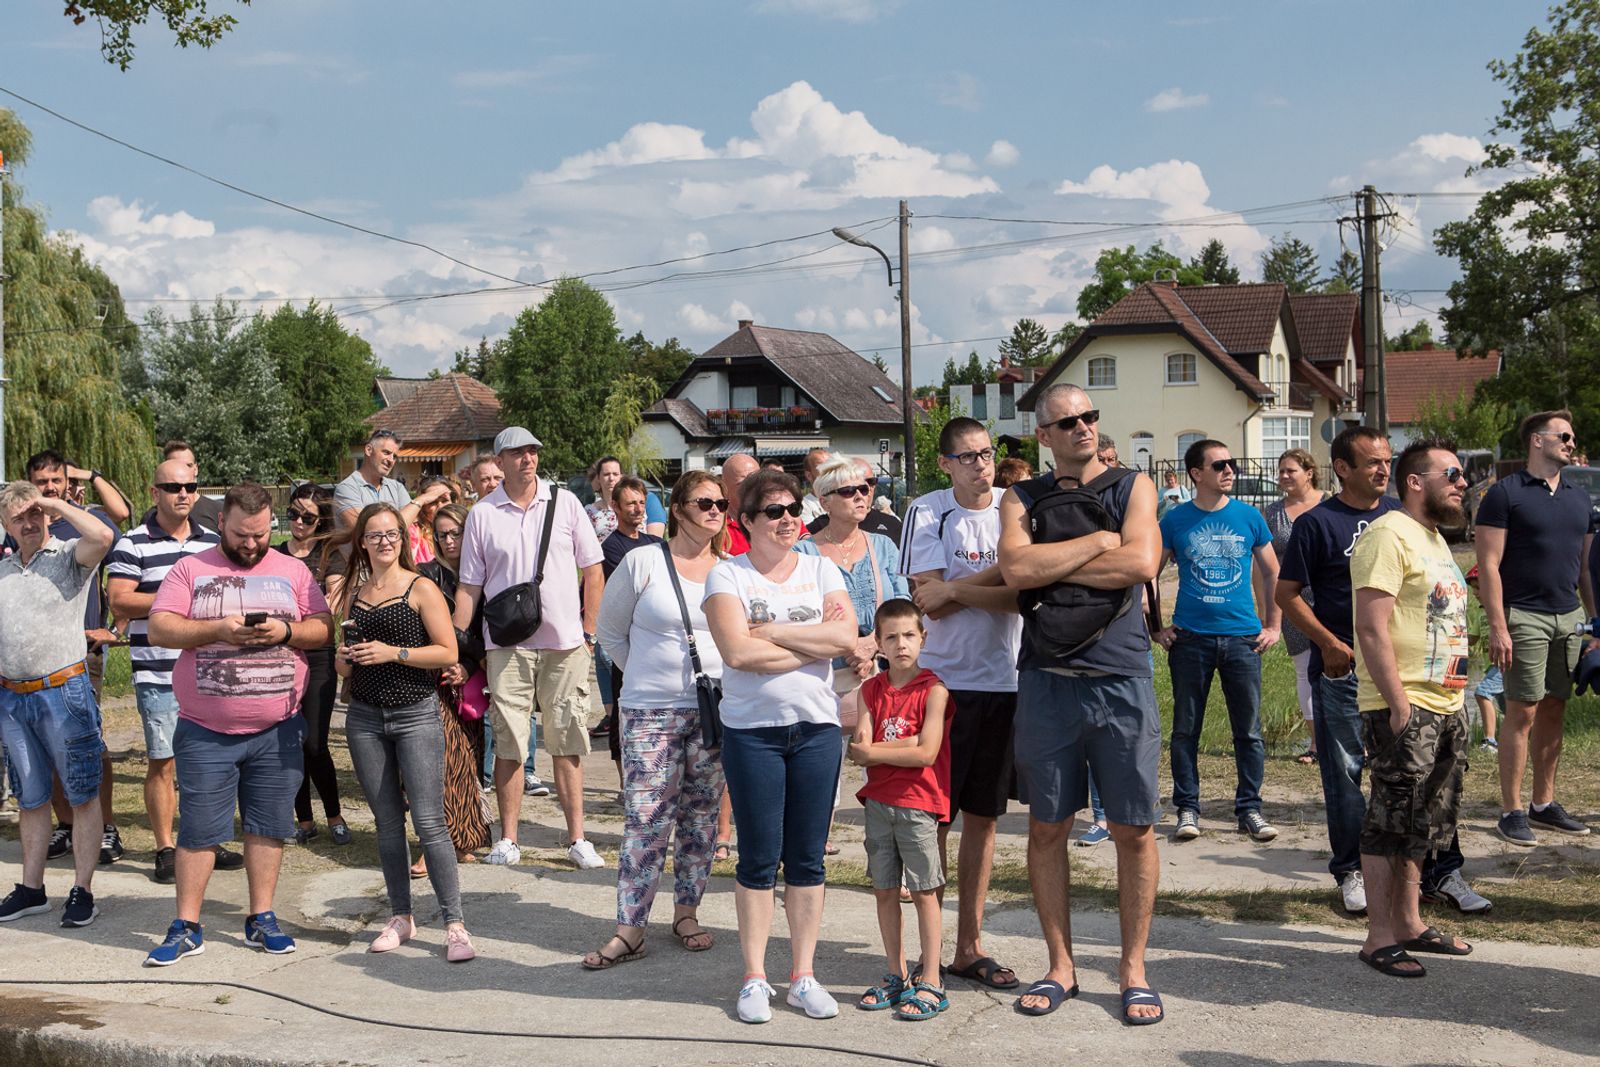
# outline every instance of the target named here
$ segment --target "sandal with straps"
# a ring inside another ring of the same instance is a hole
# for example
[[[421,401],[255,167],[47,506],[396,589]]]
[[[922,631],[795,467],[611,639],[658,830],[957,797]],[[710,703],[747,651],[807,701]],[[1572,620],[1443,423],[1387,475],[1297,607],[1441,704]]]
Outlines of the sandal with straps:
[[[644,945],[644,936],[642,930],[639,941],[631,946],[621,934],[614,935],[602,947],[579,961],[585,969],[593,971],[608,969],[618,964],[636,960],[647,955]],[[619,942],[627,951],[615,956],[607,956],[602,949],[614,942]],[[597,962],[591,963],[591,955]]]
[[[681,917],[673,923],[671,929],[674,936],[678,939],[685,950],[692,952],[706,951],[714,946],[714,939],[712,934],[703,928],[686,934],[680,933],[679,928],[684,921],[694,921],[698,924],[697,916],[687,915]],[[698,946],[692,945],[690,941],[696,938],[705,938],[705,943]]]

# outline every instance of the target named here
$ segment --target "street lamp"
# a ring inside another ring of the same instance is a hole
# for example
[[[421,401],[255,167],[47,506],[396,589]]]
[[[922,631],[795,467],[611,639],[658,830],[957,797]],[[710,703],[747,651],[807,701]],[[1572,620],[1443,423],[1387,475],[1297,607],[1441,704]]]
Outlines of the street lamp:
[[[903,432],[903,469],[907,498],[915,497],[915,428],[912,386],[910,315],[907,276],[908,272],[909,214],[907,202],[903,200],[899,202],[899,246],[900,259],[897,297],[900,305],[901,331],[901,369]],[[831,231],[839,240],[872,250],[883,258],[887,269],[889,286],[896,287],[895,266],[883,249],[842,227],[836,227]]]

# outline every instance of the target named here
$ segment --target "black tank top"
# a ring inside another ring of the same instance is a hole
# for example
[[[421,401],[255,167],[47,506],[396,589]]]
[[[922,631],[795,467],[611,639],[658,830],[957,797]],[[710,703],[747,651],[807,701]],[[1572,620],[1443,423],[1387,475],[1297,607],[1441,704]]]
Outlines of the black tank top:
[[[414,705],[436,693],[440,671],[413,667],[400,661],[370,666],[355,665],[352,674],[352,698],[373,707],[394,708]],[[374,640],[399,648],[421,648],[431,644],[421,616],[409,601],[409,595],[419,578],[414,578],[402,594],[376,605],[368,606],[357,600],[351,608],[350,618],[357,623],[362,640]]]

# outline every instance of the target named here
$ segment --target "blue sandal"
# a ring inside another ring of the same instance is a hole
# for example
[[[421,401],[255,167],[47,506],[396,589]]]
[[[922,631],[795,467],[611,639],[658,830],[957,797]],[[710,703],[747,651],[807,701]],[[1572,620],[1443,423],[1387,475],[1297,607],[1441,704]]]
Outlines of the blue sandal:
[[[1164,1006],[1158,994],[1148,987],[1129,987],[1121,992],[1124,1024],[1136,1026],[1156,1024],[1164,1020]],[[1153,1003],[1160,1010],[1160,1014],[1153,1016],[1132,1016],[1128,1014],[1129,1007]]]
[[[908,990],[907,994],[896,1008],[894,1014],[897,1019],[909,1021],[921,1021],[934,1017],[948,1008],[949,1002],[944,990],[923,982],[917,982],[912,990]],[[938,997],[937,1001],[928,1000],[916,994],[924,992],[931,993]]]
[[[858,999],[857,1006],[860,1010],[879,1011],[897,1007],[913,994],[913,989],[909,987],[904,979],[896,975],[885,975],[881,985],[870,988]]]
[[[1079,984],[1075,982],[1071,989],[1064,989],[1061,984],[1053,980],[1044,979],[1033,982],[1014,1004],[1016,1011],[1024,1015],[1037,1016],[1047,1015],[1057,1010],[1064,1001],[1074,998],[1079,994]],[[1049,1003],[1044,1007],[1034,1007],[1026,1006],[1021,1003],[1022,997],[1028,996],[1044,997]]]

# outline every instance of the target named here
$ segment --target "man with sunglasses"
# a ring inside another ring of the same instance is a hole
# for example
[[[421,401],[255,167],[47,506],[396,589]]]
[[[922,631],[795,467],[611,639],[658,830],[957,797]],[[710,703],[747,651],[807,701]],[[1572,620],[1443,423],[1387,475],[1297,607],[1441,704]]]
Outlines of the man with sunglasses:
[[[1498,735],[1502,810],[1496,833],[1507,842],[1529,848],[1537,843],[1534,828],[1577,836],[1589,835],[1590,828],[1570,815],[1555,798],[1555,783],[1563,737],[1565,712],[1582,643],[1575,626],[1594,614],[1595,600],[1587,568],[1582,565],[1590,551],[1590,498],[1582,486],[1561,480],[1561,469],[1572,461],[1576,446],[1568,410],[1538,412],[1523,419],[1518,432],[1527,449],[1526,467],[1489,487],[1476,515],[1476,549],[1483,606],[1489,622],[1491,659],[1504,673],[1506,712]],[[1534,770],[1530,806],[1525,811],[1520,800],[1524,766],[1530,756]]]
[[[1017,685],[1016,663],[1021,633],[1015,590],[1007,588],[998,564],[1001,494],[994,490],[995,450],[985,424],[966,417],[951,418],[940,433],[938,466],[951,479],[951,488],[921,495],[908,509],[901,548],[901,572],[910,579],[916,604],[927,617],[921,665],[935,672],[950,691],[954,713],[949,738],[951,757],[951,821],[939,826],[939,847],[947,865],[947,840],[956,812],[962,817],[958,862],[958,928],[950,973],[1000,990],[1017,987],[1015,972],[984,954],[981,941],[983,912],[992,868],[997,819],[1006,813],[1013,777],[1012,737]]]
[[[1169,560],[1177,562],[1179,582],[1172,625],[1156,635],[1167,652],[1174,699],[1171,751],[1174,806],[1178,809],[1174,841],[1192,840],[1200,835],[1198,745],[1213,676],[1220,678],[1232,729],[1237,779],[1233,814],[1239,830],[1261,843],[1275,839],[1278,832],[1260,812],[1266,753],[1260,723],[1261,655],[1279,639],[1281,613],[1273,597],[1278,570],[1271,532],[1259,510],[1229,497],[1239,465],[1223,442],[1208,439],[1196,442],[1185,451],[1184,465],[1195,487],[1193,499],[1168,510],[1160,520],[1163,569]],[[1257,615],[1256,600],[1266,605],[1265,621]]]
[[[170,458],[157,467],[152,483],[153,516],[118,539],[107,561],[107,595],[114,616],[130,620],[128,630],[135,697],[143,728],[147,754],[144,793],[147,815],[155,841],[154,881],[170,885],[176,878],[176,854],[173,831],[176,803],[173,739],[178,720],[178,702],[172,686],[172,673],[180,651],[151,645],[148,635],[148,615],[162,581],[178,561],[220,543],[220,535],[190,518],[199,490],[185,462]],[[218,850],[218,867],[231,870],[242,865],[242,855]]]
[[[180,481],[199,483],[199,475],[196,454],[189,443],[181,439],[172,439],[163,444],[163,462],[176,459],[184,468]],[[189,519],[212,531],[219,530],[222,503],[220,498],[214,498],[201,494],[195,494],[193,507],[189,510]],[[155,518],[156,510],[153,505],[140,519],[141,523],[148,524]]]

